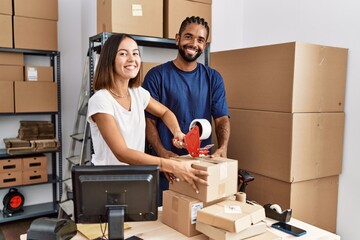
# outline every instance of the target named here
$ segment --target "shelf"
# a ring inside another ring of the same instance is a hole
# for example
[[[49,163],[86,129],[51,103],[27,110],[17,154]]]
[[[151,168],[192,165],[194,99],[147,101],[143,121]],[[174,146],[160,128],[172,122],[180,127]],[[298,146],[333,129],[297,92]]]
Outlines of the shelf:
[[[50,184],[60,182],[61,180],[56,175],[56,177],[51,174],[48,174],[48,181],[46,182],[44,182],[31,184],[22,185],[24,184],[9,186],[11,187],[0,187],[0,191],[2,189],[8,189],[14,187],[24,187],[36,185]]]
[[[24,211],[22,212],[17,213],[11,216],[5,216],[1,210],[0,219],[0,223],[10,222],[28,218],[38,217],[53,214],[58,213],[58,203],[52,202],[48,202],[50,203],[45,203],[33,205],[25,206],[23,207]]]
[[[0,47],[0,52],[7,52],[20,53],[32,55],[47,56],[53,56],[58,54],[60,52],[56,51],[53,51],[37,50],[24,49],[12,48],[6,48]]]
[[[56,153],[60,151],[60,149],[59,149],[55,151],[45,151],[37,152],[33,152],[18,154],[8,154],[6,149],[0,149],[0,162],[1,160],[1,159],[12,158],[24,157],[29,156],[33,156],[40,155],[46,153]]]

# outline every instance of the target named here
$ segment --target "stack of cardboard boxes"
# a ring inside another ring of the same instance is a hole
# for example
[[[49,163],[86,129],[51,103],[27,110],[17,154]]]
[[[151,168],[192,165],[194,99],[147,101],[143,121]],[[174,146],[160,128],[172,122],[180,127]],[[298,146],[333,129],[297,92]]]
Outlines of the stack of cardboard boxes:
[[[278,44],[210,53],[210,65],[219,71],[224,78],[231,115],[231,136],[228,151],[228,156],[239,160],[239,167],[252,173],[256,179],[247,188],[248,198],[261,204],[276,203],[285,208],[292,208],[294,217],[330,231],[336,232],[336,224],[338,181],[342,165],[344,126],[344,106],[347,59],[348,49],[296,42]]]

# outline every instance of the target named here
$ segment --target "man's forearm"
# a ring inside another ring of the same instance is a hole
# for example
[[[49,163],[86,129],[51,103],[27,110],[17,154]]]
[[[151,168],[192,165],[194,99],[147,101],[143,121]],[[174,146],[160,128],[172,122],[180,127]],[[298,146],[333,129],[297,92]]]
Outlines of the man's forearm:
[[[215,122],[215,130],[218,143],[218,148],[222,148],[226,150],[227,151],[228,144],[230,135],[230,121],[228,116],[224,116],[214,120]]]
[[[150,118],[146,118],[146,136],[147,140],[152,147],[156,152],[159,156],[161,152],[162,151],[166,150],[163,145],[160,139],[156,125],[156,120]]]

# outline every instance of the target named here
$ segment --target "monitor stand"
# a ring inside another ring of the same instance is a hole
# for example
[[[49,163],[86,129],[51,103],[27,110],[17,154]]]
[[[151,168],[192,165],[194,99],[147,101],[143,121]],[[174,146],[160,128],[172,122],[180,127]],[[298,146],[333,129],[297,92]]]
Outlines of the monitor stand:
[[[112,240],[124,240],[124,223],[125,207],[127,206],[121,205],[108,205],[110,206],[106,206],[108,210],[108,238]]]

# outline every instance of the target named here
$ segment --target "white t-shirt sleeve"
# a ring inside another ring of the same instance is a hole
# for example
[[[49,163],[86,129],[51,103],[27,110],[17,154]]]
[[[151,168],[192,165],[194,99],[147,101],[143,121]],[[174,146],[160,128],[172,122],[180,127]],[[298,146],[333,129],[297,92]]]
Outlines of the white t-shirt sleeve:
[[[139,90],[142,97],[143,103],[142,101],[143,105],[143,107],[145,110],[148,105],[150,101],[151,96],[150,95],[149,91],[148,91],[142,87],[139,87]]]
[[[112,105],[111,100],[107,95],[106,97],[107,92],[103,90],[101,90],[97,92],[89,99],[88,108],[87,118],[88,122],[93,122],[92,118],[91,118],[94,114],[101,113],[106,113],[111,115],[114,116],[114,110]]]

